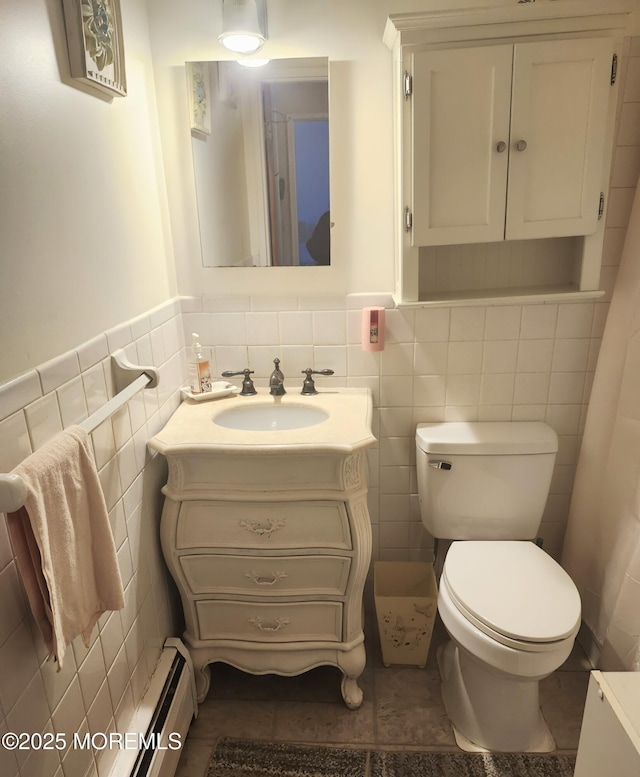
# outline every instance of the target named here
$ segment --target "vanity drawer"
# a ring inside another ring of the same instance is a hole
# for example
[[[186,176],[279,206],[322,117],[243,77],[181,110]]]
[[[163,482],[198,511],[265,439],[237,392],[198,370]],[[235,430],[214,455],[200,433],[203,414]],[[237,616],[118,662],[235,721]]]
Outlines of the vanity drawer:
[[[309,547],[351,549],[352,545],[348,517],[344,503],[336,501],[283,502],[263,503],[199,501],[182,502],[176,530],[176,545],[178,549],[205,547],[263,549],[267,548],[280,549]]]
[[[242,556],[193,554],[179,556],[179,562],[189,587],[194,594],[213,593],[231,595],[255,595],[263,597],[275,597],[309,595],[338,596],[345,595],[351,561],[350,557],[320,556]]]
[[[200,628],[200,639],[234,639],[255,642],[277,642],[324,641],[339,642],[342,637],[342,604],[335,602],[307,602],[274,604],[232,601],[203,600],[195,602]]]

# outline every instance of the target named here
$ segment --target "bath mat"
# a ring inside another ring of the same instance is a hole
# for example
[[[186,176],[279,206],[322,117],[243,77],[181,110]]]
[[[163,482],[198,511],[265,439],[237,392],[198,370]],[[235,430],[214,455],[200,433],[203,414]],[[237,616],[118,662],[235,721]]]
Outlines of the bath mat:
[[[218,743],[210,762],[206,777],[418,777],[518,777],[572,777],[575,765],[575,757],[566,755],[452,753],[434,752],[393,752],[247,741],[224,738]]]
[[[368,754],[366,750],[353,750],[342,748],[303,746],[239,740],[224,738],[217,745],[209,765],[206,777],[366,777]]]
[[[388,752],[371,752],[370,777],[412,777],[416,775],[423,777],[573,777],[576,757],[561,755],[478,753],[389,752]]]

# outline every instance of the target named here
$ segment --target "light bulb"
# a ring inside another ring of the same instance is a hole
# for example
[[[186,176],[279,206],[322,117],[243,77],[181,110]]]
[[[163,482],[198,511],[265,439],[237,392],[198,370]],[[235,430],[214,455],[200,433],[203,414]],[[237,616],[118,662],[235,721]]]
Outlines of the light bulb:
[[[248,68],[253,68],[262,67],[266,65],[270,62],[270,59],[260,58],[256,58],[254,59],[241,59],[237,60],[238,64]]]
[[[254,53],[262,46],[264,41],[259,35],[252,33],[247,33],[234,31],[229,33],[224,33],[219,36],[219,41],[228,49],[237,53],[248,54]]]

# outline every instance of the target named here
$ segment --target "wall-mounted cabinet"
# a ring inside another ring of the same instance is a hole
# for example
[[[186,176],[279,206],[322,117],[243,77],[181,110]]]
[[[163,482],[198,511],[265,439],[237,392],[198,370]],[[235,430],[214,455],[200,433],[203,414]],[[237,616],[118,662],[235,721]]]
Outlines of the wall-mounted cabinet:
[[[396,301],[402,305],[491,299],[598,295],[601,255],[617,93],[616,71],[625,21],[632,4],[626,0],[568,0],[560,4],[521,4],[507,8],[390,16],[384,40],[394,53],[396,91],[397,229]],[[497,271],[506,254],[514,258],[506,275]],[[545,261],[549,249],[554,261]]]
[[[411,53],[412,79],[412,197],[414,226],[411,235],[413,245],[439,245],[580,235],[594,232],[597,226],[604,140],[610,88],[613,42],[608,38],[465,48],[446,51],[420,51]]]

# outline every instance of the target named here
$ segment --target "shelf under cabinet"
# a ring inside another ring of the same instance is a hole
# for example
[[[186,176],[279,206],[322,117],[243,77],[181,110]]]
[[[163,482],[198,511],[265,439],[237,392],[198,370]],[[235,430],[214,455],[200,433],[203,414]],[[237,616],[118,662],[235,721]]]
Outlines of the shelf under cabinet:
[[[571,302],[587,301],[601,297],[605,294],[605,290],[580,291],[571,285],[560,287],[538,287],[534,289],[530,287],[489,289],[445,292],[430,295],[428,299],[423,299],[415,301],[404,301],[394,297],[394,301],[397,308],[426,307],[450,307],[496,305]]]
[[[603,292],[594,287],[592,279],[586,286],[582,281],[580,272],[584,242],[582,238],[572,237],[490,243],[420,247],[417,253],[417,274],[414,300],[431,304],[494,304],[556,301],[567,299],[601,296]]]

